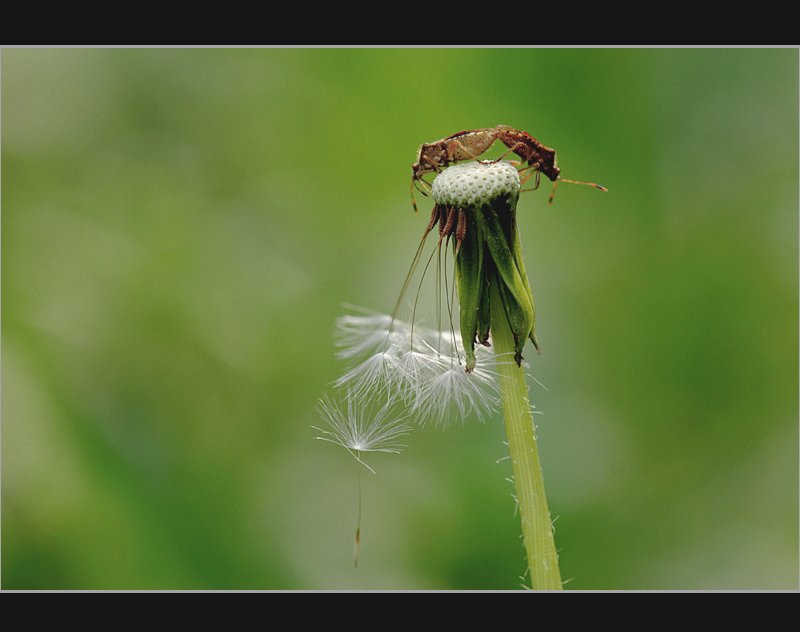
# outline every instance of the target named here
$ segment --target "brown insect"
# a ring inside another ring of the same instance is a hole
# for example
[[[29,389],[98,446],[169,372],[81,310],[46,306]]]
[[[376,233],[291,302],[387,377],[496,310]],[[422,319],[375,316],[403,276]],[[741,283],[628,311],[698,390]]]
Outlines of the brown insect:
[[[558,180],[574,183],[591,185],[606,192],[606,188],[594,183],[563,179],[560,175],[560,170],[556,165],[555,150],[545,146],[526,132],[506,125],[497,125],[496,127],[462,131],[440,140],[422,145],[419,150],[417,161],[412,166],[411,196],[414,210],[418,212],[413,192],[415,187],[426,197],[430,191],[430,187],[422,176],[428,173],[437,172],[458,161],[471,159],[478,160],[492,145],[498,139],[510,149],[495,160],[500,160],[510,153],[514,153],[522,159],[519,163],[511,163],[520,166],[520,174],[527,173],[520,182],[525,183],[534,173],[536,177],[533,190],[539,187],[540,174],[544,174],[555,183],[547,204],[552,203]]]
[[[556,151],[545,146],[526,132],[506,125],[498,125],[495,129],[496,137],[508,147],[510,151],[522,158],[520,173],[531,170],[520,182],[526,182],[535,172],[536,176],[534,190],[539,186],[540,174],[544,174],[555,183],[547,204],[551,204],[554,196],[558,180],[574,183],[590,185],[607,192],[606,188],[594,183],[563,179],[560,175],[560,170],[556,165]],[[527,161],[528,165],[524,166]]]
[[[476,159],[487,151],[497,138],[496,128],[482,128],[473,130],[462,131],[440,140],[429,143],[425,143],[420,147],[417,160],[412,166],[412,178],[411,189],[412,203],[416,213],[417,208],[413,192],[415,187],[426,197],[430,191],[430,185],[421,177],[428,173],[439,172],[451,164],[461,160]]]

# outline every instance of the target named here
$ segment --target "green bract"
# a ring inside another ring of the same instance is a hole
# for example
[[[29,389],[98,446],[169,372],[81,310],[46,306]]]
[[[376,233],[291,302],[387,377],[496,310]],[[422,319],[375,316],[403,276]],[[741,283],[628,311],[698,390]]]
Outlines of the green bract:
[[[534,304],[521,250],[516,220],[516,205],[519,197],[520,181],[517,170],[507,162],[486,163],[475,161],[451,166],[438,175],[432,184],[432,197],[438,206],[456,210],[459,218],[463,215],[464,230],[462,239],[454,243],[456,255],[456,277],[460,310],[460,330],[467,359],[466,370],[470,373],[475,365],[474,343],[488,344],[491,321],[489,291],[492,284],[496,284],[515,342],[515,361],[521,365],[523,347],[529,338],[538,349],[534,328],[535,313]]]

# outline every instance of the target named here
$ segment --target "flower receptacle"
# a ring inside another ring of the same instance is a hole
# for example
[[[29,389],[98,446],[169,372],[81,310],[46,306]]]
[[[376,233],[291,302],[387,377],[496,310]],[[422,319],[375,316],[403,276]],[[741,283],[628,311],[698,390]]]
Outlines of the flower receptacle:
[[[492,320],[500,315],[490,313],[489,288],[495,284],[502,299],[503,311],[513,334],[515,343],[515,360],[519,366],[522,360],[522,351],[527,340],[532,340],[538,351],[538,342],[535,335],[535,308],[520,246],[516,220],[516,207],[519,196],[520,182],[518,171],[507,162],[475,162],[453,165],[438,175],[432,185],[432,195],[437,206],[449,209],[448,216],[459,215],[459,225],[463,227],[454,246],[456,257],[456,279],[460,310],[460,327],[466,358],[466,371],[471,372],[475,364],[475,343],[488,344]]]

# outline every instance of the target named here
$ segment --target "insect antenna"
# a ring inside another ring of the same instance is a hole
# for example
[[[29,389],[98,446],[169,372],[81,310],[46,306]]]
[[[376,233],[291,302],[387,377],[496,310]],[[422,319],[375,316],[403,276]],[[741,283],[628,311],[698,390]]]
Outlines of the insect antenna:
[[[608,189],[602,186],[595,183],[579,181],[565,179],[558,175],[558,178],[554,181],[554,185],[552,190],[547,204],[551,206],[557,185],[559,180],[566,182],[587,185],[592,186],[600,190],[604,191],[608,191]]]

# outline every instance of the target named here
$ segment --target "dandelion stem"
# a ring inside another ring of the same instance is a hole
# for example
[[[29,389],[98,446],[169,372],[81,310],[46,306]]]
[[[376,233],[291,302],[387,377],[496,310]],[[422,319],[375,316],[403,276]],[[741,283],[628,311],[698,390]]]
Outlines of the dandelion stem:
[[[561,590],[562,586],[550,517],[545,494],[542,472],[539,459],[532,413],[528,393],[525,371],[512,362],[498,361],[497,368],[513,473],[532,588],[540,590]],[[493,346],[497,356],[507,358],[514,354],[515,344],[497,287],[497,282],[493,279],[491,283],[491,326]]]

